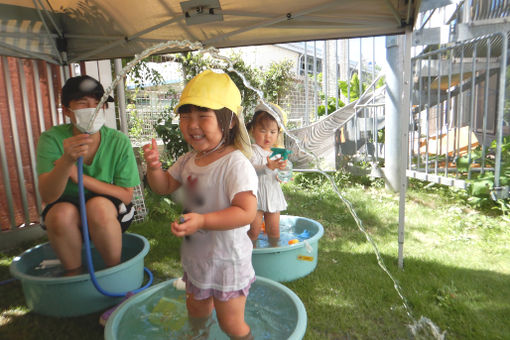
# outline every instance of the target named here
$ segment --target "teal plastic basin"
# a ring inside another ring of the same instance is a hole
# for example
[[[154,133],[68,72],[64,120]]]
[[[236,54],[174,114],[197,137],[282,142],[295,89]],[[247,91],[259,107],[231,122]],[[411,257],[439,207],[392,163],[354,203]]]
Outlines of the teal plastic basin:
[[[269,278],[275,281],[282,282],[292,281],[305,276],[312,272],[316,268],[318,256],[319,239],[323,236],[324,230],[322,225],[317,221],[304,217],[285,215],[280,215],[280,230],[285,226],[291,226],[295,234],[301,234],[306,229],[309,233],[309,238],[301,242],[295,244],[276,247],[258,248],[253,248],[252,259],[252,263],[257,276]]]
[[[185,292],[174,289],[173,280],[160,283],[133,296],[123,302],[108,319],[105,329],[104,336],[106,340],[116,340],[135,339],[139,340],[170,339],[186,339],[191,338],[190,330],[187,320],[187,313],[185,303]],[[281,284],[263,277],[257,277],[250,289],[246,304],[245,319],[250,326],[254,338],[258,340],[264,339],[301,340],[306,332],[307,318],[305,307],[296,294]],[[227,334],[221,332],[214,312],[212,320],[209,326],[209,335],[200,339],[228,340]]]
[[[13,276],[21,281],[23,292],[27,306],[33,311],[39,314],[58,317],[67,317],[83,315],[103,310],[121,301],[122,298],[112,298],[99,293],[93,285],[89,273],[70,277],[51,277],[39,276],[35,268],[44,260],[57,259],[49,243],[43,243],[27,250],[13,260],[10,266],[10,271]],[[123,240],[121,263],[113,268],[100,269],[105,267],[96,249],[92,248],[93,263],[97,280],[100,286],[108,292],[123,293],[139,288],[142,284],[144,276],[144,258],[149,250],[149,242],[142,236],[130,233],[124,233]],[[82,256],[85,267],[85,253],[83,249]]]

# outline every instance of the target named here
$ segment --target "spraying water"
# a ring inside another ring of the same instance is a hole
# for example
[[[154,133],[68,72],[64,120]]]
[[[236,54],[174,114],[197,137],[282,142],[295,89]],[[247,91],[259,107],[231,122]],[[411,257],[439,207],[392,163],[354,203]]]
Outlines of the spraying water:
[[[429,319],[425,317],[421,316],[419,320],[416,320],[400,285],[387,268],[374,241],[364,227],[362,221],[356,213],[351,203],[341,195],[339,190],[332,177],[321,168],[318,156],[304,148],[303,144],[299,139],[286,129],[278,114],[271,109],[271,107],[265,99],[261,90],[253,87],[243,74],[234,68],[231,60],[227,57],[219,54],[219,50],[213,47],[204,48],[200,42],[191,42],[187,40],[181,41],[170,41],[154,45],[134,57],[117,75],[111,85],[107,88],[96,109],[89,124],[89,130],[92,125],[100,109],[104,104],[119,82],[133,67],[143,59],[162,50],[172,47],[176,47],[183,50],[193,50],[203,54],[208,53],[213,57],[226,63],[226,69],[237,74],[242,80],[245,86],[255,92],[259,98],[266,106],[270,108],[270,113],[277,121],[286,135],[294,141],[301,152],[312,157],[315,161],[315,170],[326,177],[340,200],[344,203],[359,229],[372,247],[376,257],[379,267],[385,272],[392,282],[393,286],[401,300],[406,313],[411,320],[411,324],[408,326],[414,338],[419,339],[425,339],[432,338],[440,340],[445,339],[446,331],[441,332],[440,328]],[[363,98],[364,94],[359,98]]]
[[[401,299],[405,310],[407,314],[412,321],[412,323],[409,327],[414,337],[423,339],[432,337],[435,339],[443,340],[447,331],[441,332],[438,326],[433,323],[430,319],[422,316],[419,321],[415,319],[407,300],[402,291],[401,287],[385,265],[378,248],[374,241],[363,225],[363,223],[356,213],[350,201],[343,197],[332,177],[321,168],[318,156],[304,149],[303,145],[300,140],[287,130],[278,115],[264,99],[262,91],[251,86],[251,85],[242,74],[233,68],[230,60],[226,57],[219,55],[217,51],[213,51],[212,54],[215,57],[226,61],[229,65],[228,70],[234,72],[242,78],[244,85],[256,92],[260,100],[264,102],[271,112],[269,112],[277,121],[286,135],[294,141],[301,152],[311,156],[315,159],[315,170],[323,175],[327,178],[338,197],[346,206],[357,225],[359,230],[364,234],[367,240],[371,245],[376,256],[378,264],[382,270],[386,273],[393,283],[394,288]]]

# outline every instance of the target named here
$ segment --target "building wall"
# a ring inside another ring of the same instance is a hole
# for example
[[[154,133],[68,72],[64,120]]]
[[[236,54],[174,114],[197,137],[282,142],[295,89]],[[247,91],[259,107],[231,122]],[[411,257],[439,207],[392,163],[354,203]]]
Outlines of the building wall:
[[[1,57],[0,62],[1,67],[0,78],[0,108],[1,126],[3,138],[1,142],[6,156],[6,164],[1,165],[7,169],[7,174],[3,173],[0,183],[0,226],[2,230],[9,229],[12,223],[19,225],[39,221],[39,214],[36,199],[36,187],[33,172],[35,165],[30,160],[30,149],[34,150],[41,132],[53,125],[50,108],[50,87],[59,88],[60,84],[57,67],[49,65],[44,61],[34,62],[30,60],[7,57]],[[35,86],[40,88],[42,109],[45,114],[40,114],[37,104]],[[12,194],[13,217],[9,209],[9,200],[7,195],[10,190]],[[26,84],[26,90],[22,90],[20,77],[24,77]],[[10,81],[13,95],[9,100],[8,85]],[[34,78],[34,73],[38,73],[39,79],[38,83]],[[23,201],[25,195],[28,206],[24,207]],[[30,133],[33,139],[31,144],[28,137]],[[47,77],[51,77],[50,82]]]

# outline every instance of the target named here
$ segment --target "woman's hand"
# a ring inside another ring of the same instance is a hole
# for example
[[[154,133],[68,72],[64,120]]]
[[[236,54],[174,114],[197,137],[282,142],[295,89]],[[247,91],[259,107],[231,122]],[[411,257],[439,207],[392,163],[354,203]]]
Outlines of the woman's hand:
[[[79,157],[83,157],[87,156],[89,150],[89,146],[93,141],[89,134],[81,134],[74,136],[70,137],[63,140],[63,144],[64,152],[61,157],[68,163],[75,163]]]
[[[171,230],[173,234],[179,237],[190,235],[194,233],[200,229],[204,226],[204,217],[202,214],[194,213],[189,213],[181,216],[179,220],[172,222],[171,226]]]
[[[153,170],[157,170],[161,169],[162,164],[159,158],[159,153],[157,149],[156,139],[155,141],[154,137],[152,140],[152,144],[147,144],[142,147],[143,149],[143,155],[148,169]]]

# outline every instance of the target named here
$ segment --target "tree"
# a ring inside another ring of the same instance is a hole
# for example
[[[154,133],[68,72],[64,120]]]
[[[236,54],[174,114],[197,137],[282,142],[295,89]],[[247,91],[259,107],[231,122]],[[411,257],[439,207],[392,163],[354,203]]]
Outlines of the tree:
[[[285,60],[280,62],[271,62],[270,66],[267,72],[264,73],[262,87],[265,99],[276,104],[280,104],[282,98],[284,98],[292,90],[294,82],[293,72],[292,74],[293,63],[289,60]]]

